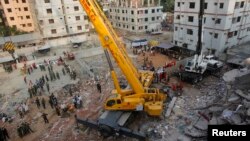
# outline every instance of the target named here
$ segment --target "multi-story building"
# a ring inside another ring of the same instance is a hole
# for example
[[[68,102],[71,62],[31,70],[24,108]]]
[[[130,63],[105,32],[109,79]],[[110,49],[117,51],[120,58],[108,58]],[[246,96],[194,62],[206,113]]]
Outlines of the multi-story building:
[[[125,30],[132,32],[140,33],[148,31],[152,32],[156,32],[161,31],[162,13],[163,6],[160,6],[160,0],[114,0],[110,3],[109,8],[109,12],[108,16],[110,20],[113,27]]]
[[[59,45],[67,44],[74,40],[76,42],[82,42],[86,40],[88,35],[85,33],[89,32],[89,22],[87,16],[79,2],[79,0],[35,0],[36,17],[37,17],[39,27],[42,34],[44,38],[49,40],[51,44],[56,46]]]
[[[5,24],[6,25],[12,27],[16,27],[18,30],[27,32],[31,32],[35,30],[34,28],[34,24],[30,9],[29,3],[28,1],[30,0],[0,0],[0,11],[2,11],[3,21]]]
[[[246,42],[250,40],[250,0],[205,0],[204,8],[203,25],[203,35],[202,40],[203,51],[209,51],[212,53],[216,53],[222,52],[229,48],[233,47]],[[200,5],[200,0],[175,0],[174,26],[174,32],[173,43],[178,46],[186,47],[190,49],[195,50],[197,45],[198,35],[198,16]]]

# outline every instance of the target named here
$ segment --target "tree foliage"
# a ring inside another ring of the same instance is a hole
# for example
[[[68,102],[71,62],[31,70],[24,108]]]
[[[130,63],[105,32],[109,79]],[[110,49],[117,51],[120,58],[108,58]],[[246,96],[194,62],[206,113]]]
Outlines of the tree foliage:
[[[0,26],[0,36],[3,37],[1,36],[6,36],[19,35],[27,33],[27,32],[17,30],[15,27],[11,27],[7,26],[8,27],[4,26]]]
[[[163,7],[163,12],[173,12],[174,10],[174,8],[175,0],[161,0],[161,4]]]

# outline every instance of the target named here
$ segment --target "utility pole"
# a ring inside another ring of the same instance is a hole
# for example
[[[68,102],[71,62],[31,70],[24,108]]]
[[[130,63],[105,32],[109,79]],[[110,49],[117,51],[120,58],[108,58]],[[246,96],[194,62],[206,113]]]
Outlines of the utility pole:
[[[196,54],[200,55],[201,54],[202,46],[202,33],[203,35],[202,30],[203,17],[204,13],[204,1],[206,0],[200,0],[200,6],[198,18],[199,22],[198,20],[198,39],[196,51]]]

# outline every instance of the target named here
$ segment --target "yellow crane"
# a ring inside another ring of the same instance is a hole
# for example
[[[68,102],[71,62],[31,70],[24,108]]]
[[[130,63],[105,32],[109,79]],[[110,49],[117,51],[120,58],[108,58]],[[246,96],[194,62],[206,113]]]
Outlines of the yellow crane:
[[[108,61],[110,67],[112,79],[113,79],[115,88],[114,93],[106,100],[105,105],[105,109],[110,110],[135,111],[144,111],[152,116],[157,116],[161,115],[163,108],[163,103],[166,97],[165,95],[160,93],[158,89],[153,88],[149,88],[149,86],[152,82],[153,78],[153,72],[149,71],[139,71],[137,70],[128,56],[124,45],[119,39],[108,19],[106,17],[102,10],[99,6],[96,0],[79,0],[81,4],[93,25],[98,35]],[[124,75],[130,85],[130,89],[121,89],[118,81],[117,76],[113,68],[109,55],[108,50],[112,56]]]

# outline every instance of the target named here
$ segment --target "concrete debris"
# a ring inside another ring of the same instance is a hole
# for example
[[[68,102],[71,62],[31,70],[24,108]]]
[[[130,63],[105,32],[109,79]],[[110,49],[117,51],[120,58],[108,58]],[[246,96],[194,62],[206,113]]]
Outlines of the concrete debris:
[[[195,128],[191,127],[192,128],[186,128],[184,131],[185,135],[192,136],[190,137],[196,138],[200,138],[208,136],[207,135],[207,131],[201,131]]]
[[[179,136],[177,139],[177,141],[191,141],[191,138],[186,136]]]
[[[250,101],[246,100],[246,99],[243,100],[243,104],[246,108],[250,108]]]
[[[167,111],[165,115],[165,117],[169,117],[173,108],[175,103],[177,99],[177,97],[173,97],[173,98],[170,103],[168,107]]]
[[[208,128],[208,121],[203,118],[199,118],[198,122],[194,125],[194,127],[200,130],[206,131]]]
[[[250,95],[248,95],[244,94],[241,90],[237,89],[235,92],[235,93],[244,98],[250,101]]]
[[[228,102],[233,102],[231,103],[237,102],[241,99],[240,98],[238,95],[234,94],[233,94],[228,98]]]
[[[250,108],[249,108],[246,113],[247,116],[250,117]]]

